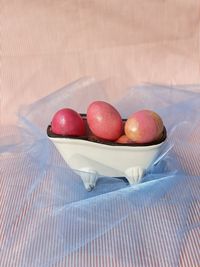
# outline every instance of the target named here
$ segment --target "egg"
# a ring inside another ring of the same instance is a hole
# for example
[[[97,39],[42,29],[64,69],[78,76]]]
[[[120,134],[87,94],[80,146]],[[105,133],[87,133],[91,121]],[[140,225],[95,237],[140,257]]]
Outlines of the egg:
[[[79,113],[78,114],[75,110],[68,108],[64,108],[59,110],[54,114],[51,124],[51,129],[53,133],[60,135],[67,136],[82,136],[84,135],[86,131],[84,122],[82,118]]]
[[[94,101],[88,106],[87,113],[87,119],[88,125],[93,134],[98,137],[106,140],[113,141],[117,140],[121,135],[123,130],[123,125],[121,116],[117,110],[110,104],[106,102],[102,101]]]
[[[135,144],[133,143],[135,142],[130,139],[125,135],[125,134],[121,136],[114,142],[121,144]]]
[[[124,127],[126,136],[133,141],[137,143],[149,143],[158,140],[162,134],[164,127],[163,122],[161,118],[156,112],[149,110],[140,110],[131,115],[126,122]]]

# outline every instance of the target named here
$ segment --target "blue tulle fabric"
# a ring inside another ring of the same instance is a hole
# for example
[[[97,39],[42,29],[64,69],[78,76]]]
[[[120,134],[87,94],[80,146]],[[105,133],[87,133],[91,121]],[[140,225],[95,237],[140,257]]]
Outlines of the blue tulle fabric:
[[[19,124],[15,127],[7,127],[1,137],[0,152],[1,198],[5,198],[2,210],[2,238],[0,242],[0,254],[5,266],[57,266],[60,262],[65,261],[73,254],[84,253],[90,256],[120,262],[119,266],[179,266],[186,249],[186,238],[192,232],[199,233],[200,219],[196,208],[200,200],[199,192],[200,180],[200,94],[195,92],[195,87],[183,86],[177,87],[147,84],[130,88],[121,99],[109,99],[102,82],[98,82],[92,79],[84,78],[60,89],[28,106],[23,107],[19,112]],[[131,186],[125,180],[109,177],[104,177],[98,180],[96,186],[91,192],[87,192],[80,177],[68,166],[47,136],[46,129],[54,113],[59,109],[65,107],[70,107],[84,114],[89,103],[96,99],[110,102],[120,111],[121,115],[125,118],[135,111],[141,109],[151,109],[159,113],[163,120],[167,130],[167,140],[159,156],[151,165],[141,183]],[[190,252],[196,264],[198,260],[198,253],[193,246]],[[64,266],[77,266],[73,263],[69,264]],[[5,257],[9,252],[12,257]]]

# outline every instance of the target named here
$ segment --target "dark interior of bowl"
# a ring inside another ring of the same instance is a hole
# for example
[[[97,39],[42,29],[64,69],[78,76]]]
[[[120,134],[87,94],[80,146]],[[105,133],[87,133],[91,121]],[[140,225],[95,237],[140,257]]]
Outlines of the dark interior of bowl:
[[[90,135],[86,134],[85,136],[78,136],[61,135],[53,133],[51,129],[51,125],[48,125],[47,130],[47,135],[51,138],[70,138],[76,140],[83,140],[96,143],[108,145],[115,146],[149,146],[159,144],[163,142],[167,137],[167,132],[165,126],[161,137],[161,138],[152,142],[140,144],[141,143],[127,143],[123,144],[106,140],[98,138],[93,135]],[[86,119],[86,114],[81,114],[81,116],[85,121]],[[123,119],[124,123],[126,120],[127,119]],[[87,129],[87,133],[89,129]]]

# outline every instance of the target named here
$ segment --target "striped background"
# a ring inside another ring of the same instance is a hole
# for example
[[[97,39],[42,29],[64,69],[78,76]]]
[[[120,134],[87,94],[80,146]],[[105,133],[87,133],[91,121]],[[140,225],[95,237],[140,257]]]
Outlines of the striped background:
[[[122,6],[122,1],[112,0],[86,0],[82,1],[66,0],[0,0],[0,181],[0,267],[38,267],[42,266],[87,267],[126,267],[179,266],[200,267],[199,247],[200,233],[199,181],[200,175],[200,150],[198,121],[195,121],[196,128],[192,128],[190,123],[177,130],[170,140],[176,142],[173,149],[165,159],[166,167],[174,171],[179,170],[179,164],[190,175],[186,176],[179,173],[159,173],[159,167],[147,176],[144,184],[130,189],[123,181],[108,179],[100,181],[94,191],[86,193],[80,178],[70,171],[53,147],[44,140],[37,140],[30,134],[17,127],[1,126],[10,123],[16,123],[20,105],[29,104],[47,95],[66,84],[81,77],[93,76],[100,80],[109,79],[106,89],[110,98],[121,97],[130,86],[147,82],[161,84],[183,84],[200,83],[200,0],[153,0],[126,0],[126,4]],[[188,106],[184,106],[182,112],[163,113],[170,124],[175,118],[188,115]],[[153,100],[156,108],[164,103],[160,89],[157,102],[146,93],[145,103],[151,104]],[[36,114],[37,122],[39,116],[45,125],[45,111]],[[178,97],[170,91],[167,105]],[[82,105],[84,97],[75,97],[76,105]],[[190,113],[190,122],[199,115],[200,111]],[[185,89],[200,91],[198,86]],[[138,92],[133,96],[139,98],[143,95]],[[131,109],[133,103],[129,97]],[[173,152],[178,156],[175,160]],[[134,101],[134,107],[139,102]]]

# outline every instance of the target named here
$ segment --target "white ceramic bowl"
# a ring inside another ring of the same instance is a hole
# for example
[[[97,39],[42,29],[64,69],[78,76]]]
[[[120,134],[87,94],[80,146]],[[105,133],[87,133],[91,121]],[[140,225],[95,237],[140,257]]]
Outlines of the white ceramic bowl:
[[[158,155],[161,147],[165,141],[166,137],[166,129],[161,141],[159,143],[148,145],[132,145],[112,144],[110,143],[106,144],[87,140],[80,138],[62,137],[51,133],[51,127],[49,126],[47,130],[47,134],[69,166],[77,173],[79,174],[82,179],[86,189],[89,191],[94,187],[98,178],[103,176],[110,177],[124,177],[128,179],[129,184],[134,184],[139,182],[144,175],[146,170],[152,163]]]

